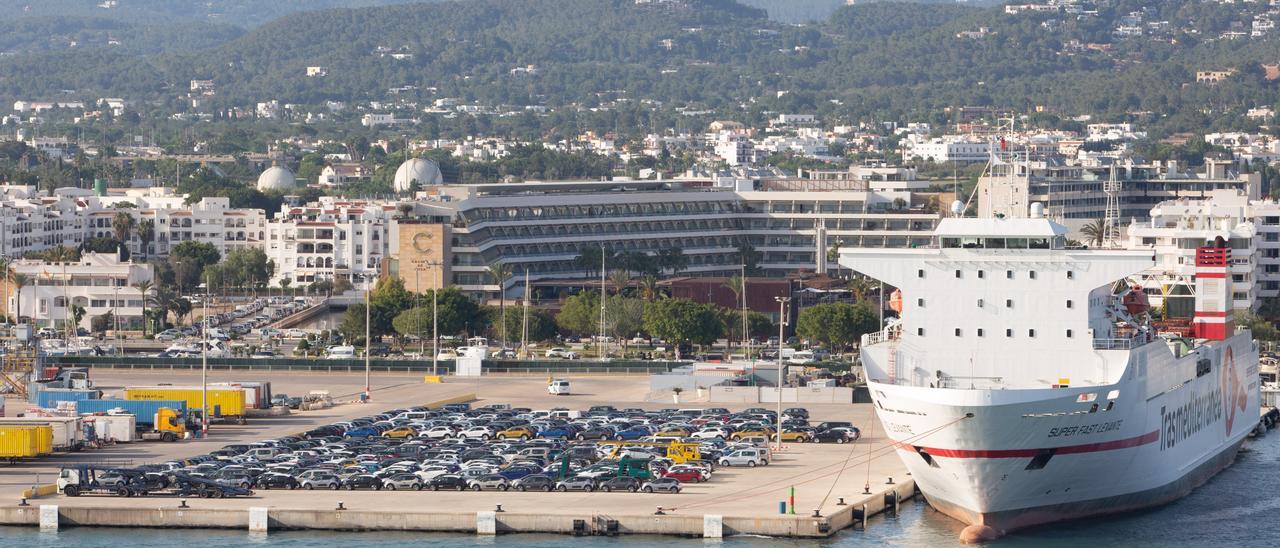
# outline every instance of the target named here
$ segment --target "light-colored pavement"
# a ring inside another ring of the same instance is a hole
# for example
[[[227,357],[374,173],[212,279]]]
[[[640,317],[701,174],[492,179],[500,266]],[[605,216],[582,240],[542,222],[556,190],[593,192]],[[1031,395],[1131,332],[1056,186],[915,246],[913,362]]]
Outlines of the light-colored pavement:
[[[872,407],[867,404],[806,404],[813,421],[848,420],[863,429],[863,440],[853,444],[788,444],[768,467],[719,469],[708,483],[689,484],[681,495],[613,493],[423,492],[312,492],[260,491],[251,499],[199,500],[201,507],[246,508],[252,506],[300,509],[329,509],[341,499],[348,508],[398,510],[466,512],[492,510],[496,504],[517,512],[557,510],[625,514],[652,512],[657,505],[695,514],[712,513],[741,516],[777,516],[779,502],[788,499],[790,488],[795,487],[797,514],[809,514],[821,504],[824,515],[836,511],[838,497],[854,505],[861,499],[864,486],[869,483],[874,493],[884,489],[887,476],[906,477],[905,467],[888,447],[879,427],[872,427]],[[230,443],[259,440],[303,431],[316,425],[473,392],[481,398],[477,404],[504,403],[537,409],[556,407],[583,409],[596,404],[653,409],[678,406],[643,402],[649,384],[646,377],[572,377],[574,396],[548,396],[545,377],[486,377],[468,380],[450,377],[445,384],[424,384],[420,376],[376,375],[372,378],[374,403],[341,405],[331,409],[252,421],[246,426],[216,425],[208,439],[166,444],[156,442],[125,444],[73,455],[60,455],[0,469],[0,500],[15,500],[22,489],[30,486],[37,474],[47,483],[60,466],[79,461],[123,460],[138,464],[206,453]],[[211,381],[250,380],[272,381],[273,390],[299,396],[311,390],[329,390],[336,399],[353,400],[363,387],[363,374],[303,374],[220,372],[211,376]],[[118,372],[95,375],[96,385],[110,393],[131,384],[199,384],[199,373]],[[59,505],[155,508],[173,504],[163,498],[56,497]],[[766,405],[686,403],[677,407],[726,407],[732,410]],[[17,410],[16,402],[10,402],[10,414]]]

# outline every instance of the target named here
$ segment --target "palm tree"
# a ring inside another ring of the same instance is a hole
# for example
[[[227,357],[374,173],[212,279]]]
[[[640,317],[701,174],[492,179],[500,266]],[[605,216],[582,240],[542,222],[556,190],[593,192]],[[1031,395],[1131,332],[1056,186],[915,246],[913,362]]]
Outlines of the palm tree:
[[[734,275],[724,281],[722,285],[732,291],[735,296],[734,302],[736,307],[741,301],[745,287],[745,279],[740,275]],[[732,328],[728,332],[733,333]]]
[[[587,273],[589,277],[594,277],[593,274],[602,262],[603,249],[598,246],[588,244],[588,245],[582,248],[580,254],[576,257],[574,261],[576,265]]]
[[[1081,227],[1081,234],[1088,238],[1087,242],[1097,246],[1102,246],[1107,237],[1108,228],[1105,219],[1097,219]]]
[[[134,228],[136,225],[136,221],[133,216],[124,211],[118,211],[114,216],[112,220],[112,228],[116,239],[123,245],[127,246]]]
[[[148,280],[137,282],[133,287],[140,291],[142,299],[142,316],[143,320],[142,331],[142,338],[146,337],[147,304],[149,297],[148,295],[154,285],[152,281]]]
[[[647,275],[640,279],[640,287],[641,297],[648,302],[652,302],[658,299],[661,294],[661,290],[658,284],[658,277],[651,275]]]
[[[15,324],[20,323],[21,315],[21,303],[22,289],[30,283],[30,278],[24,274],[14,272],[10,277],[15,289],[16,299]]]
[[[612,271],[609,275],[609,282],[615,287],[617,295],[621,296],[626,288],[630,285],[631,279],[630,273],[627,271],[622,269],[618,269]]]
[[[502,343],[504,349],[506,348],[505,339],[506,324],[505,307],[505,284],[512,276],[511,268],[507,265],[500,263],[496,263],[487,267],[486,272],[494,281],[498,288],[500,311],[502,326],[500,330]]]
[[[143,219],[138,225],[137,232],[140,243],[140,251],[145,261],[149,253],[149,245],[155,240],[155,223],[153,219]]]

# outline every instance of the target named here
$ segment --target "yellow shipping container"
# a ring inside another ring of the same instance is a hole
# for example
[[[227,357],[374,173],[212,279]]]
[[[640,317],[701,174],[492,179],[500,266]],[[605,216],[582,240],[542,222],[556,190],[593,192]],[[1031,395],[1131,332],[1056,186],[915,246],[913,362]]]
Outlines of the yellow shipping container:
[[[11,426],[0,426],[0,458],[7,458],[12,459],[39,456],[41,448],[46,447],[52,450],[52,429],[47,426],[36,426],[15,425]]]
[[[125,400],[162,400],[173,401],[178,400],[186,402],[188,409],[201,409],[202,391],[199,387],[194,388],[186,387],[179,388],[163,387],[126,387],[125,392]],[[241,417],[245,416],[245,398],[243,390],[211,389],[207,391],[208,417],[215,417],[215,409],[218,415],[222,416]]]

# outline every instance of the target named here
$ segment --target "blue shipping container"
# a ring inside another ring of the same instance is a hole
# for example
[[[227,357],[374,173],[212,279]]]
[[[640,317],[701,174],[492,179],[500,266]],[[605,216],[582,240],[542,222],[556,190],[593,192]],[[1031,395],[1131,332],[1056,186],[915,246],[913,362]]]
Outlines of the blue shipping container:
[[[136,425],[151,425],[159,408],[168,408],[177,410],[185,416],[186,408],[186,401],[142,400],[99,399],[95,400],[85,400],[77,402],[77,414],[105,413],[112,409],[120,408],[135,416]]]
[[[58,402],[69,401],[77,401],[97,399],[101,393],[97,390],[46,389],[31,393],[33,394],[34,402],[38,407],[45,408],[57,408]]]

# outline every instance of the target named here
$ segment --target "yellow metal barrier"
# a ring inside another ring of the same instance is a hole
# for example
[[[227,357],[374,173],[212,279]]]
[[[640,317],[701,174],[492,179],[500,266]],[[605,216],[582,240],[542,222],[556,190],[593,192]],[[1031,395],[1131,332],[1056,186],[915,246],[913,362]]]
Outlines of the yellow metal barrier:
[[[23,491],[22,496],[24,498],[31,499],[56,494],[58,489],[56,484],[47,484],[38,486],[34,490],[34,494],[32,489],[27,489]]]
[[[424,382],[427,383],[436,384],[443,383],[443,376],[439,375],[428,375],[424,377]]]

